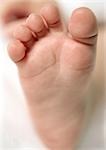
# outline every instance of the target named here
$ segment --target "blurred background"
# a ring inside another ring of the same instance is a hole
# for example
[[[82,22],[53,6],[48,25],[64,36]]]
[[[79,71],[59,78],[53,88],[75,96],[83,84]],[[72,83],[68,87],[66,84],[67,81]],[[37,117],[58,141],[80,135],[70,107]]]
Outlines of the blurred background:
[[[21,22],[32,12],[36,12],[47,2],[53,0],[0,0],[0,150],[16,149],[18,150],[25,149],[29,148],[29,150],[44,150],[44,146],[40,141],[36,133],[36,136],[33,130],[32,125],[25,100],[21,89],[18,77],[17,72],[16,66],[12,63],[8,56],[7,51],[7,47],[8,41],[11,36],[11,29],[15,28],[17,24]],[[95,14],[97,18],[99,25],[99,33],[97,47],[97,53],[96,66],[93,74],[93,78],[91,82],[91,85],[88,92],[88,102],[87,119],[84,132],[83,131],[82,137],[80,141],[78,150],[105,150],[106,133],[105,112],[106,108],[105,103],[105,71],[106,55],[105,51],[106,47],[106,14],[105,16],[106,10],[106,0],[73,0],[75,1],[67,0],[57,0],[58,5],[60,9],[61,13],[66,21],[69,17],[69,16],[74,9],[81,6],[85,6],[91,8]]]

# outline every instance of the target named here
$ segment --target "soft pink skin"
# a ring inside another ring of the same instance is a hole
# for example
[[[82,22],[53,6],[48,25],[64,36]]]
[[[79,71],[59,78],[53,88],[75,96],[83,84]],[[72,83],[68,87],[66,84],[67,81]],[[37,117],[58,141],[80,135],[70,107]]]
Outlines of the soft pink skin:
[[[17,25],[21,23],[22,25],[23,23],[24,22],[26,17],[32,12],[31,9],[31,4],[33,3],[28,0],[24,1],[26,0],[5,0],[7,1],[3,1],[1,6],[0,9],[0,21],[2,22],[4,29],[4,33],[5,31],[6,36],[10,37],[9,38],[13,36],[12,33],[13,29],[17,27]]]
[[[0,22],[2,22],[4,29],[5,35],[9,37],[10,38],[12,38],[13,37],[12,32],[15,27],[16,29],[19,24],[23,24],[23,23],[28,16],[33,12],[35,12],[39,11],[40,8],[46,3],[50,2],[54,3],[54,0],[7,0],[3,0],[2,5],[0,5]]]
[[[39,135],[47,147],[51,150],[73,150],[83,124],[85,113],[85,102],[83,101],[86,90],[88,86],[90,75],[92,71],[94,64],[95,56],[95,52],[97,33],[97,26],[96,19],[94,15],[89,9],[85,8],[80,8],[74,11],[70,20],[68,26],[64,25],[59,14],[59,12],[56,6],[49,4],[40,10],[39,14],[31,14],[27,19],[24,25],[20,25],[17,30],[13,31],[14,39],[9,45],[8,50],[9,54],[11,58],[16,64],[18,68],[19,72],[20,79],[28,102],[29,109],[30,109],[34,124],[38,130]]]

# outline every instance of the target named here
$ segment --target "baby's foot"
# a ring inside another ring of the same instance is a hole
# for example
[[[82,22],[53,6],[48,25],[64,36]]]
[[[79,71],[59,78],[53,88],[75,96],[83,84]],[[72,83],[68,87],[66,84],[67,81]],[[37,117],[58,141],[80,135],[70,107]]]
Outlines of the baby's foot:
[[[20,25],[18,29],[14,33],[14,40],[10,43],[8,48],[9,54],[12,59],[17,65],[19,72],[20,78],[29,106],[34,123],[43,141],[49,149],[58,150],[69,150],[73,149],[75,142],[79,135],[81,128],[83,124],[85,112],[85,107],[84,96],[89,82],[89,78],[93,68],[94,64],[95,54],[95,50],[97,34],[97,26],[95,17],[89,9],[85,8],[80,8],[75,10],[72,15],[71,19],[69,20],[68,27],[64,24],[60,17],[59,12],[56,6],[49,4],[42,8],[39,14],[32,14],[28,17],[24,26]]]

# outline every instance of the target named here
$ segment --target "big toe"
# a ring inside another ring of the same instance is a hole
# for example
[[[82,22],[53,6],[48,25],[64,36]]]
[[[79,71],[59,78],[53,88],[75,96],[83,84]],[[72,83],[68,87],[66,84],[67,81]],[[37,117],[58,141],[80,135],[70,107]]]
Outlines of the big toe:
[[[69,30],[69,39],[71,36],[72,42],[72,44],[70,44],[70,39],[68,43],[69,47],[67,48],[70,50],[65,51],[64,58],[65,62],[63,63],[67,63],[70,67],[71,64],[71,66],[74,70],[78,70],[82,71],[87,70],[92,70],[93,66],[94,68],[95,57],[96,53],[95,52],[97,37],[98,30],[97,29],[97,23],[96,18],[92,11],[90,9],[82,7],[75,10],[74,11],[69,21],[68,32]]]
[[[69,22],[69,31],[73,38],[83,43],[88,44],[94,45],[96,43],[97,31],[98,33],[97,27],[97,23],[96,18],[94,14],[89,8],[88,8],[83,7],[79,8],[73,11],[72,15]]]

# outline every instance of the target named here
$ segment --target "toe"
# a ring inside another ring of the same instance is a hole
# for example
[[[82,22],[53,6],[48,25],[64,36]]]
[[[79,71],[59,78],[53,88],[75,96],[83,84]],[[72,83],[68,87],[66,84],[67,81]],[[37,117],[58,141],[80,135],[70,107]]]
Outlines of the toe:
[[[31,31],[34,32],[37,37],[41,37],[45,35],[47,31],[47,27],[46,27],[42,18],[40,15],[32,14],[27,18],[26,23],[26,24]]]
[[[92,11],[88,8],[82,7],[83,8],[79,8],[75,10],[73,11],[75,12],[73,12],[69,22],[69,31],[72,36],[75,40],[79,40],[78,41],[83,43],[88,44],[94,45],[96,43],[97,35],[97,23],[96,18]]]
[[[27,42],[31,40],[32,36],[32,32],[30,31],[31,30],[26,27],[27,26],[22,25],[21,25],[17,26],[17,27],[13,33],[13,37],[23,42]]]
[[[46,6],[41,9],[40,13],[46,22],[48,26],[49,27],[53,29],[58,29],[60,31],[61,28],[62,30],[62,25],[59,11],[57,7],[55,5],[51,4],[47,4]]]
[[[9,25],[4,25],[4,32],[7,37],[12,38],[13,38],[13,29],[14,31],[17,27],[18,26],[21,24],[21,25],[24,24],[25,20],[23,18],[22,20],[16,21],[9,23],[7,24]]]
[[[11,59],[16,63],[20,62],[25,56],[26,47],[25,47],[23,43],[22,43],[18,40],[13,40],[13,42],[12,40],[10,44],[9,42],[8,48],[8,52]]]

